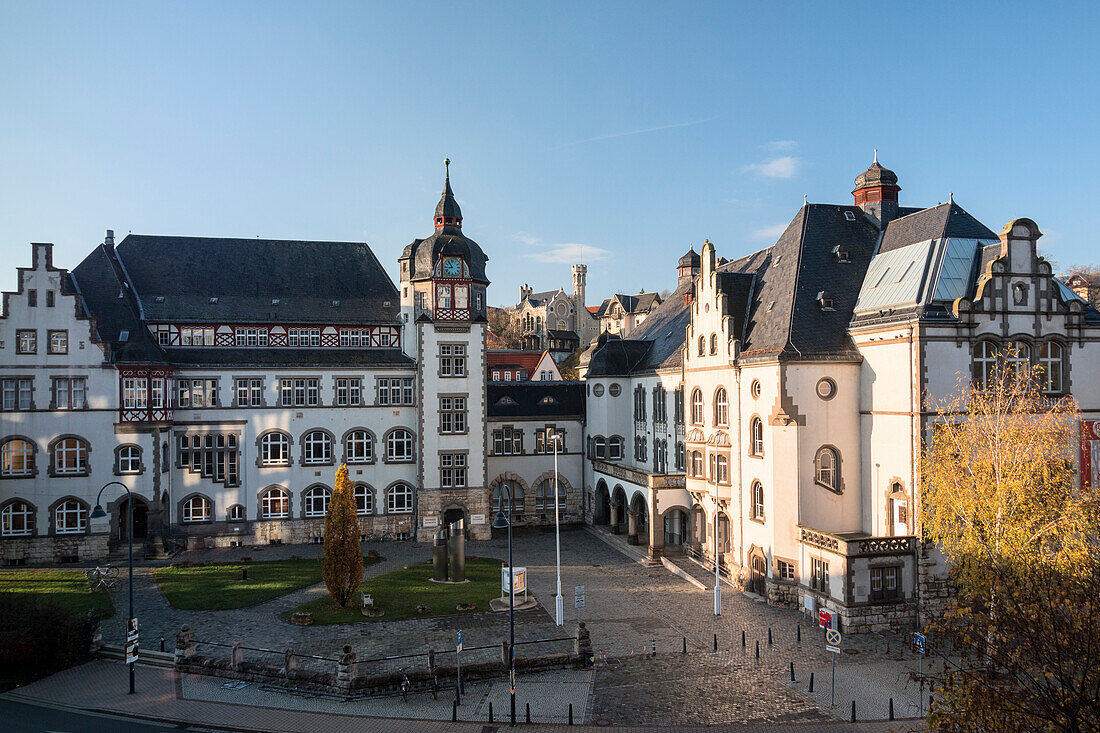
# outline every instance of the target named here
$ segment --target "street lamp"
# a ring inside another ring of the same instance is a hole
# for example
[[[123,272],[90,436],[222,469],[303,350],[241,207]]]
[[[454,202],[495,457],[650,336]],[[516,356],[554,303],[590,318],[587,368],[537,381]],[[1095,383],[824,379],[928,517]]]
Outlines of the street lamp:
[[[512,517],[513,499],[511,486],[506,482],[501,485],[498,503],[498,511],[491,527],[498,529],[507,528],[509,587],[509,660],[511,701],[510,718],[510,726],[514,727],[516,723],[515,653],[514,648],[514,600],[515,596],[513,563],[512,558]],[[508,497],[508,513],[507,518],[503,511],[503,504],[505,491]]]
[[[128,554],[129,576],[129,621],[126,627],[127,634],[134,619],[133,553],[133,512],[132,493],[126,485],[117,481],[112,481],[104,485],[98,493],[95,506],[90,516],[93,520],[106,517],[107,515],[100,503],[103,492],[108,486],[115,485],[122,487],[127,492],[128,518]],[[133,694],[135,690],[135,662],[129,662],[129,694]]]
[[[556,559],[556,570],[557,592],[555,599],[555,617],[557,626],[563,626],[564,621],[563,600],[561,582],[560,557],[560,534],[559,511],[559,483],[558,460],[559,445],[563,434],[559,431],[554,431],[553,436],[554,458],[554,488]]]

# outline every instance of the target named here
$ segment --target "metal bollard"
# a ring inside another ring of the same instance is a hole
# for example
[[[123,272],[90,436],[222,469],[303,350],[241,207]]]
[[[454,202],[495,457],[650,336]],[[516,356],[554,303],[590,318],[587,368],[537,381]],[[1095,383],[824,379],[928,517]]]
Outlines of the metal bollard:
[[[800,624],[796,626],[796,639],[799,644],[801,643],[801,628]]]
[[[683,637],[682,644],[682,654],[686,654],[686,637]]]
[[[166,641],[164,636],[161,636],[159,640],[159,644],[160,644],[159,648],[160,652],[165,652],[165,641]]]
[[[651,644],[651,657],[655,658],[657,655],[656,641],[652,639]]]
[[[248,568],[246,568],[248,567],[242,568],[242,580],[248,580]]]
[[[530,706],[529,702],[526,703],[525,716],[525,721],[527,724],[531,724],[531,717]]]
[[[756,659],[760,659],[760,643],[758,639],[755,643],[755,655]]]
[[[572,703],[569,703],[568,714],[568,725],[572,726],[574,724],[573,719],[573,707]]]
[[[718,648],[717,634],[715,633],[713,637],[713,651],[717,652]]]
[[[790,680],[791,682],[795,682],[795,678],[794,665],[792,660],[790,663]]]
[[[741,638],[742,648],[746,648],[746,633],[743,629],[741,633]]]
[[[811,671],[810,675],[809,684],[809,692],[811,693],[813,692],[814,684],[814,672]]]
[[[853,699],[851,707],[851,713],[850,722],[855,723],[856,721],[856,704]]]
[[[452,722],[457,722],[457,714],[458,704],[457,700],[452,702]]]
[[[489,701],[488,716],[488,720],[490,723],[494,722],[493,713],[493,708],[492,701]]]
[[[772,628],[768,626],[768,644],[770,647],[773,643]]]
[[[894,720],[895,718],[893,699],[891,697],[889,700],[889,720]]]
[[[457,706],[461,704],[461,699],[459,686],[456,682],[455,690],[455,694],[454,705]]]

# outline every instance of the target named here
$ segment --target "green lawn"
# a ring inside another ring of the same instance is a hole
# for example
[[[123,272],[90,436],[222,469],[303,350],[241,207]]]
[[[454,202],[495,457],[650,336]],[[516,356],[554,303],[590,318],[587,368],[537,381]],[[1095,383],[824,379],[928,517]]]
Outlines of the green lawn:
[[[172,606],[184,610],[230,610],[258,604],[299,589],[322,582],[321,560],[316,558],[238,563],[221,563],[190,567],[164,567],[155,571],[156,582]],[[382,559],[364,557],[364,565],[369,565]],[[248,580],[242,580],[242,570],[248,569]]]
[[[445,584],[431,582],[432,566],[429,562],[390,572],[367,581],[360,587],[360,591],[371,595],[377,607],[384,610],[384,615],[377,618],[367,618],[362,615],[358,600],[348,608],[340,608],[327,595],[298,607],[284,616],[287,621],[293,612],[308,612],[313,614],[313,623],[319,625],[398,619],[466,613],[455,610],[458,603],[472,603],[476,606],[473,612],[489,611],[489,599],[500,597],[502,562],[495,559],[469,557],[466,563],[466,577],[471,582],[460,584]],[[417,614],[416,607],[420,604],[427,604],[432,609],[429,614]]]
[[[107,591],[92,591],[83,570],[21,570],[0,573],[0,593],[10,593],[21,598],[32,598],[56,605],[81,617],[92,611],[104,617],[112,616],[115,611]],[[125,583],[125,571],[120,575],[119,582]]]

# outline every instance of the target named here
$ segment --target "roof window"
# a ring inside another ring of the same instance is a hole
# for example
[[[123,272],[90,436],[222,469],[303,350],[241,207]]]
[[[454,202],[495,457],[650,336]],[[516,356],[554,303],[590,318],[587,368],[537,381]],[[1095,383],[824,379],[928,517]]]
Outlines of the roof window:
[[[217,304],[219,300],[217,296],[214,296],[209,298],[209,303],[212,304]]]
[[[766,312],[770,312],[774,309],[775,301],[770,301],[766,309]]]
[[[816,299],[822,310],[826,310],[830,311],[834,310],[833,303],[834,305],[834,299],[830,296],[827,295],[826,291],[820,291],[817,295]]]
[[[850,211],[845,211],[845,220],[852,222],[856,221],[856,216],[854,212]]]
[[[544,405],[550,405],[557,404],[557,400],[553,397],[548,395],[539,400],[539,404]]]
[[[120,342],[124,342],[128,341],[129,335],[129,329],[124,329],[119,331],[118,339]]]
[[[836,245],[832,251],[835,260],[839,263],[848,263],[850,262],[848,250],[842,250],[840,245]]]
[[[516,401],[510,396],[504,396],[497,400],[496,405],[517,405]]]
[[[335,307],[339,307],[340,305],[340,301],[338,300],[333,300],[332,302],[332,306]]]
[[[271,301],[271,305],[276,306],[280,304],[281,300],[280,298],[272,298]]]
[[[164,303],[165,301],[165,297],[163,296],[155,296],[154,301],[156,303]]]

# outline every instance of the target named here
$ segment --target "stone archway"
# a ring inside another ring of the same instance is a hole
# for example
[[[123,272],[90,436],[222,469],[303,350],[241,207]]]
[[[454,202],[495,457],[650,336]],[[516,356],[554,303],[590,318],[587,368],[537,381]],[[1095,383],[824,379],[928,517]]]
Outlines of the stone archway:
[[[147,500],[136,494],[131,495],[134,503],[133,518],[133,537],[135,541],[143,541],[148,537],[149,517],[149,506]],[[125,494],[115,503],[111,513],[112,534],[117,538],[120,543],[128,540],[128,526],[129,520],[128,513],[129,499]]]
[[[593,523],[597,525],[608,525],[611,520],[611,502],[609,489],[605,481],[601,478],[597,483],[595,494],[595,499],[593,511]]]
[[[767,562],[763,550],[759,547],[753,544],[748,553],[749,577],[747,590],[765,598],[767,597],[767,589],[766,585],[767,571]]]
[[[627,502],[626,493],[621,485],[616,485],[611,496],[611,531],[615,534],[621,534],[626,528]]]
[[[628,526],[628,543],[633,544],[649,544],[649,515],[647,503],[643,494],[639,492],[634,494],[631,501],[627,520]]]
[[[690,542],[688,513],[685,507],[678,506],[667,509],[663,515],[664,531],[664,539],[666,550],[673,549],[677,550]]]

